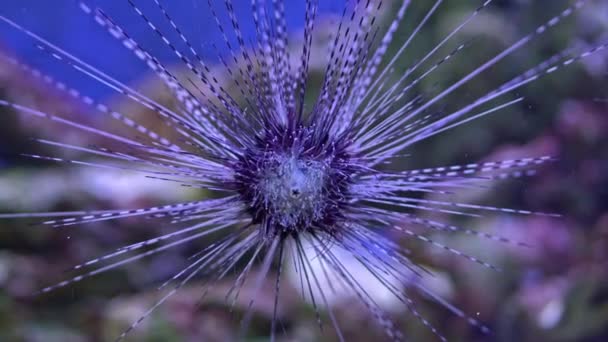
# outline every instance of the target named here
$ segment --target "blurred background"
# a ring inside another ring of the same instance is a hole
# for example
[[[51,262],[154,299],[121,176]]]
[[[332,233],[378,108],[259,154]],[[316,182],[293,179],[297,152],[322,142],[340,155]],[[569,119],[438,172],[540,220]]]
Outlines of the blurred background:
[[[500,274],[405,239],[398,240],[436,273],[428,285],[459,308],[486,323],[493,331],[486,336],[441,306],[414,293],[421,313],[451,341],[608,341],[608,61],[606,55],[596,54],[518,90],[522,103],[413,146],[398,167],[408,169],[546,155],[559,159],[541,168],[535,177],[486,184],[483,188],[458,192],[451,199],[474,203],[559,213],[562,218],[484,214],[481,218],[458,220],[461,225],[527,242],[532,248],[516,247],[456,234],[435,238],[504,269]],[[210,241],[180,247],[44,295],[34,295],[42,288],[76,275],[69,267],[119,247],[172,230],[154,220],[129,219],[56,229],[42,226],[31,220],[0,220],[0,341],[111,341],[161,297],[156,287],[186,264],[186,257]],[[207,194],[128,172],[71,166],[21,157],[21,153],[83,158],[78,152],[55,149],[31,141],[31,137],[55,139],[74,144],[112,147],[98,137],[0,107],[0,212],[23,212],[133,208],[202,198]],[[32,39],[5,23],[0,25],[0,97],[83,123],[121,132],[117,124],[48,84],[34,72],[11,63],[12,57],[154,128],[163,124],[156,117],[40,50]],[[0,3],[0,14],[44,37],[51,42],[166,105],[175,105],[158,78],[69,0],[53,1],[30,0]],[[563,0],[497,0],[436,55],[436,60],[464,41],[471,46],[417,86],[416,93],[427,96],[437,93],[564,9],[571,2]],[[223,297],[237,275],[218,284],[200,304],[201,278],[192,282],[145,321],[128,339],[135,341],[234,341],[240,318],[249,303],[245,294],[231,313]],[[592,0],[583,10],[480,76],[437,106],[436,111],[456,109],[563,50],[581,51],[608,41],[608,2]],[[220,79],[229,77],[219,65],[218,55],[229,56],[205,0],[167,2],[166,7]],[[277,339],[287,341],[337,341],[325,312],[325,332],[319,331],[312,306],[300,298],[296,280],[283,282],[279,314],[283,329]],[[478,5],[478,1],[461,0],[444,2],[395,67],[395,78],[423,56]],[[184,67],[128,6],[126,1],[94,1],[165,64],[178,71]],[[339,20],[345,1],[321,1],[313,46],[311,87],[318,87],[328,52],[327,44]],[[385,340],[382,329],[374,327],[366,310],[351,310],[355,299],[339,296],[333,302],[342,330],[349,341]],[[268,341],[274,291],[270,283],[256,301],[254,322],[247,338],[251,341]],[[394,299],[386,299],[387,309],[410,341],[437,340]],[[292,49],[299,51],[303,25],[304,1],[293,1],[286,6]],[[396,35],[402,43],[433,3],[418,2],[412,6]],[[247,42],[255,36],[250,15],[250,1],[233,1]],[[137,2],[163,30],[169,31],[152,2]],[[386,27],[399,4],[387,1],[381,19]],[[211,1],[227,28],[229,23],[222,1]]]

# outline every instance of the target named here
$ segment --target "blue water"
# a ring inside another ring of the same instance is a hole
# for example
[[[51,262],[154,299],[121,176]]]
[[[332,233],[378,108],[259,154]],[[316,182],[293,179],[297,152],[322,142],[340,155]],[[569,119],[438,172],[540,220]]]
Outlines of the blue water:
[[[82,59],[115,77],[120,81],[130,83],[139,78],[147,71],[147,67],[81,10],[75,0],[21,0],[19,1],[3,1],[0,5],[0,13],[40,35]],[[225,56],[229,53],[207,5],[207,0],[192,0],[182,1],[164,0],[163,3],[190,41],[202,56],[211,63],[217,62],[217,50]],[[95,98],[104,98],[113,92],[88,79],[64,64],[58,62],[37,48],[32,40],[4,23],[0,23],[0,46],[19,57],[23,61],[34,66]],[[90,4],[101,8],[117,23],[125,29],[137,42],[167,65],[178,63],[177,58],[148,27],[129,6],[127,0],[91,0]],[[250,12],[251,0],[234,0],[234,7],[246,41],[251,41],[254,36],[254,27]],[[303,26],[305,3],[301,1],[286,1],[286,15],[289,31],[301,30]],[[137,5],[175,42],[180,41],[150,0],[136,0]],[[319,16],[341,13],[346,0],[332,1],[320,0]],[[227,16],[223,1],[213,0],[212,2],[227,31],[231,33],[231,26]],[[230,36],[232,46],[237,46],[236,38]],[[186,50],[183,45],[178,45],[180,49]]]

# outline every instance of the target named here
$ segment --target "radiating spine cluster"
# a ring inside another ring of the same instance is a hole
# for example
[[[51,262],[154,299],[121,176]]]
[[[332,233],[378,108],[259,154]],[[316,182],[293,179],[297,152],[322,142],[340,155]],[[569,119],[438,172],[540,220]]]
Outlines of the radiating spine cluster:
[[[398,43],[395,34],[411,3],[403,0],[386,32],[380,32],[378,18],[385,4],[381,1],[347,1],[329,49],[328,61],[318,97],[310,107],[304,102],[308,93],[311,52],[318,2],[306,0],[304,42],[297,64],[291,59],[283,1],[252,0],[251,12],[258,40],[250,47],[246,44],[231,0],[222,1],[232,29],[223,26],[216,4],[207,2],[231,57],[218,56],[235,91],[220,81],[158,0],[153,4],[181,40],[174,42],[131,0],[126,0],[136,15],[180,59],[189,76],[177,76],[138,43],[105,12],[82,1],[79,6],[156,74],[180,105],[170,109],[1,15],[0,20],[31,37],[44,53],[155,113],[180,139],[166,138],[135,120],[15,60],[3,58],[94,109],[134,130],[140,138],[133,138],[72,121],[3,99],[0,104],[119,144],[119,149],[77,146],[57,141],[38,139],[40,143],[90,154],[95,160],[73,160],[35,155],[30,157],[93,167],[133,170],[164,181],[210,190],[218,198],[129,210],[3,214],[0,218],[53,216],[42,224],[60,227],[131,217],[169,218],[178,228],[173,232],[124,247],[112,253],[75,266],[76,270],[92,268],[79,276],[44,289],[44,293],[221,231],[225,235],[193,256],[191,264],[178,272],[160,288],[173,287],[118,339],[122,339],[149,314],[192,279],[200,276],[207,287],[222,279],[239,264],[244,264],[227,296],[234,303],[254,266],[260,266],[254,280],[254,293],[258,292],[274,263],[278,263],[271,337],[275,337],[280,281],[288,253],[301,279],[303,295],[311,297],[321,325],[318,307],[324,304],[339,338],[343,340],[338,320],[331,310],[319,281],[331,272],[342,280],[336,285],[353,293],[393,340],[403,337],[373,298],[331,249],[336,246],[346,251],[363,266],[441,340],[446,339],[419,313],[405,286],[412,286],[484,332],[488,329],[416,281],[428,270],[411,260],[402,248],[387,237],[394,232],[495,270],[495,266],[432,239],[420,232],[459,232],[485,239],[524,245],[516,241],[419,216],[417,210],[470,216],[472,211],[533,215],[553,215],[420,197],[429,193],[440,195],[489,180],[519,177],[533,173],[535,167],[553,160],[547,156],[473,164],[396,171],[392,165],[413,144],[520,102],[521,98],[500,99],[540,77],[605,48],[603,44],[576,55],[559,54],[453,111],[441,114],[433,109],[436,104],[582,7],[585,1],[579,1],[438,93],[423,97],[412,94],[417,84],[446,64],[451,58],[466,51],[467,44],[457,45],[447,56],[435,56],[492,1],[486,1],[401,75],[392,74],[393,67],[444,1],[436,0],[404,41]],[[309,256],[313,254],[324,266],[324,273],[312,273]],[[245,331],[252,315],[249,309],[241,324]],[[392,43],[398,47],[393,56],[385,56]],[[233,32],[239,46],[233,46],[227,36]],[[427,63],[431,64],[425,72],[415,73]],[[311,288],[318,288],[321,294],[316,299]],[[502,102],[484,107],[499,98]]]

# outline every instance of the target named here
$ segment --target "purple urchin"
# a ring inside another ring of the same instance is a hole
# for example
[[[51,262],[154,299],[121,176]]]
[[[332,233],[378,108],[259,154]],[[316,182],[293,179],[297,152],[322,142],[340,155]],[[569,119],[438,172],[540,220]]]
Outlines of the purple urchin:
[[[160,206],[122,210],[4,214],[3,218],[50,216],[43,224],[60,227],[132,217],[170,219],[174,231],[135,243],[73,267],[85,273],[42,290],[48,292],[108,271],[125,264],[221,232],[222,236],[193,256],[189,265],[176,273],[160,287],[171,289],[120,336],[121,340],[149,314],[196,276],[204,279],[205,290],[234,270],[239,274],[227,294],[234,302],[255,264],[261,264],[254,280],[254,290],[242,326],[245,331],[251,319],[251,307],[274,262],[277,266],[271,338],[275,338],[281,274],[289,252],[300,277],[303,295],[311,297],[314,308],[329,302],[319,282],[333,272],[341,281],[333,286],[344,288],[353,294],[393,340],[402,336],[372,296],[336,255],[334,245],[347,252],[397,298],[425,326],[441,340],[446,340],[419,312],[405,285],[412,286],[483,332],[489,330],[417,281],[429,270],[411,259],[405,250],[391,239],[390,234],[400,234],[489,268],[495,266],[429,238],[424,232],[460,232],[491,240],[520,244],[509,239],[418,216],[414,210],[469,216],[471,211],[488,211],[527,215],[546,214],[421,197],[430,193],[440,196],[488,180],[520,177],[534,171],[530,169],[551,160],[550,156],[409,170],[396,170],[395,163],[411,145],[521,101],[521,97],[501,99],[528,83],[604,48],[604,44],[576,55],[559,54],[455,110],[442,113],[432,107],[448,95],[562,21],[585,3],[580,0],[438,93],[422,97],[409,94],[420,81],[466,48],[462,43],[419,74],[414,74],[492,1],[485,1],[422,58],[398,75],[393,68],[416,35],[443,1],[436,1],[406,40],[396,44],[395,33],[411,2],[403,0],[390,26],[382,36],[377,21],[383,1],[347,2],[332,41],[319,94],[310,109],[306,104],[310,61],[317,2],[306,0],[304,43],[295,67],[289,50],[283,1],[251,0],[257,40],[251,47],[246,44],[231,0],[223,1],[238,47],[232,46],[226,30],[209,0],[209,7],[233,59],[230,63],[220,56],[220,60],[231,80],[232,92],[221,83],[158,0],[153,2],[179,39],[173,43],[132,0],[127,0],[132,9],[181,61],[189,75],[179,77],[139,44],[105,12],[82,1],[80,7],[147,66],[162,81],[179,106],[171,110],[1,15],[0,20],[27,34],[48,55],[156,114],[174,136],[168,137],[107,106],[15,60],[7,58],[10,62],[137,133],[131,136],[102,129],[1,99],[1,105],[104,139],[113,148],[72,145],[64,142],[38,139],[39,143],[90,154],[95,160],[74,160],[36,155],[30,157],[106,169],[130,170],[185,186],[208,190],[214,197]],[[322,265],[323,272],[313,272],[306,248]],[[339,339],[344,339],[335,315],[328,307],[329,317]],[[388,59],[386,55],[393,43],[399,48]],[[312,288],[319,289],[319,299],[314,296]]]

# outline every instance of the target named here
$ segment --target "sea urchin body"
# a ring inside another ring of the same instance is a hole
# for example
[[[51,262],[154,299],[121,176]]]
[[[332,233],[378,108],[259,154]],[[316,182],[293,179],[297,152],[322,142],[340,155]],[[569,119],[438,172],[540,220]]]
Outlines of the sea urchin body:
[[[0,218],[50,217],[41,224],[60,227],[132,217],[169,219],[175,231],[129,245],[74,267],[87,272],[42,290],[46,293],[120,266],[220,232],[225,234],[193,256],[189,265],[179,271],[160,287],[171,289],[121,335],[121,339],[155,309],[196,276],[202,278],[206,290],[234,270],[238,273],[227,295],[234,301],[254,266],[259,264],[249,308],[241,326],[248,327],[256,295],[274,263],[278,263],[271,337],[275,338],[280,281],[287,253],[300,277],[303,295],[311,298],[320,323],[319,306],[328,302],[320,284],[331,272],[341,280],[334,286],[351,292],[393,340],[402,336],[370,294],[331,249],[336,245],[348,253],[400,301],[425,326],[441,340],[445,339],[419,312],[405,285],[412,286],[483,332],[488,329],[417,282],[428,270],[416,262],[389,236],[401,235],[489,268],[497,267],[432,239],[425,232],[462,232],[479,238],[518,244],[509,239],[416,215],[416,210],[466,216],[474,210],[526,215],[550,215],[528,211],[455,202],[439,197],[488,180],[514,178],[531,173],[533,168],[552,160],[548,156],[409,170],[396,169],[394,162],[413,144],[521,102],[521,97],[506,98],[525,85],[604,48],[605,44],[575,55],[559,54],[458,108],[443,112],[435,108],[442,100],[584,6],[580,0],[440,91],[420,96],[412,94],[423,79],[466,50],[466,44],[458,44],[442,58],[435,57],[492,1],[484,2],[415,63],[396,75],[394,65],[442,3],[436,0],[406,39],[394,36],[410,5],[410,0],[400,1],[391,24],[382,34],[377,19],[385,5],[382,1],[347,1],[330,44],[328,59],[318,95],[311,106],[306,100],[310,90],[310,59],[318,2],[307,0],[302,50],[295,64],[288,41],[283,1],[252,0],[251,10],[257,41],[247,45],[231,0],[222,1],[232,29],[227,29],[210,0],[208,6],[224,40],[230,59],[218,56],[231,85],[221,82],[158,0],[153,5],[177,39],[172,40],[133,0],[126,0],[132,11],[181,62],[188,76],[175,74],[141,45],[107,13],[83,1],[79,7],[154,73],[179,105],[170,109],[1,15],[0,20],[34,40],[43,53],[153,113],[174,136],[165,136],[132,118],[9,57],[4,58],[99,113],[117,121],[137,133],[130,137],[2,99],[0,105],[100,138],[113,147],[77,146],[65,142],[37,139],[40,143],[90,155],[94,160],[76,160],[34,155],[30,157],[105,169],[133,170],[155,179],[206,190],[213,195],[196,201],[125,210],[1,214]],[[312,272],[308,248],[323,266],[323,272]],[[330,307],[328,313],[339,340],[345,339]],[[397,48],[392,56],[384,56],[394,44]],[[316,299],[312,288],[320,290]],[[439,196],[427,199],[425,193]]]

